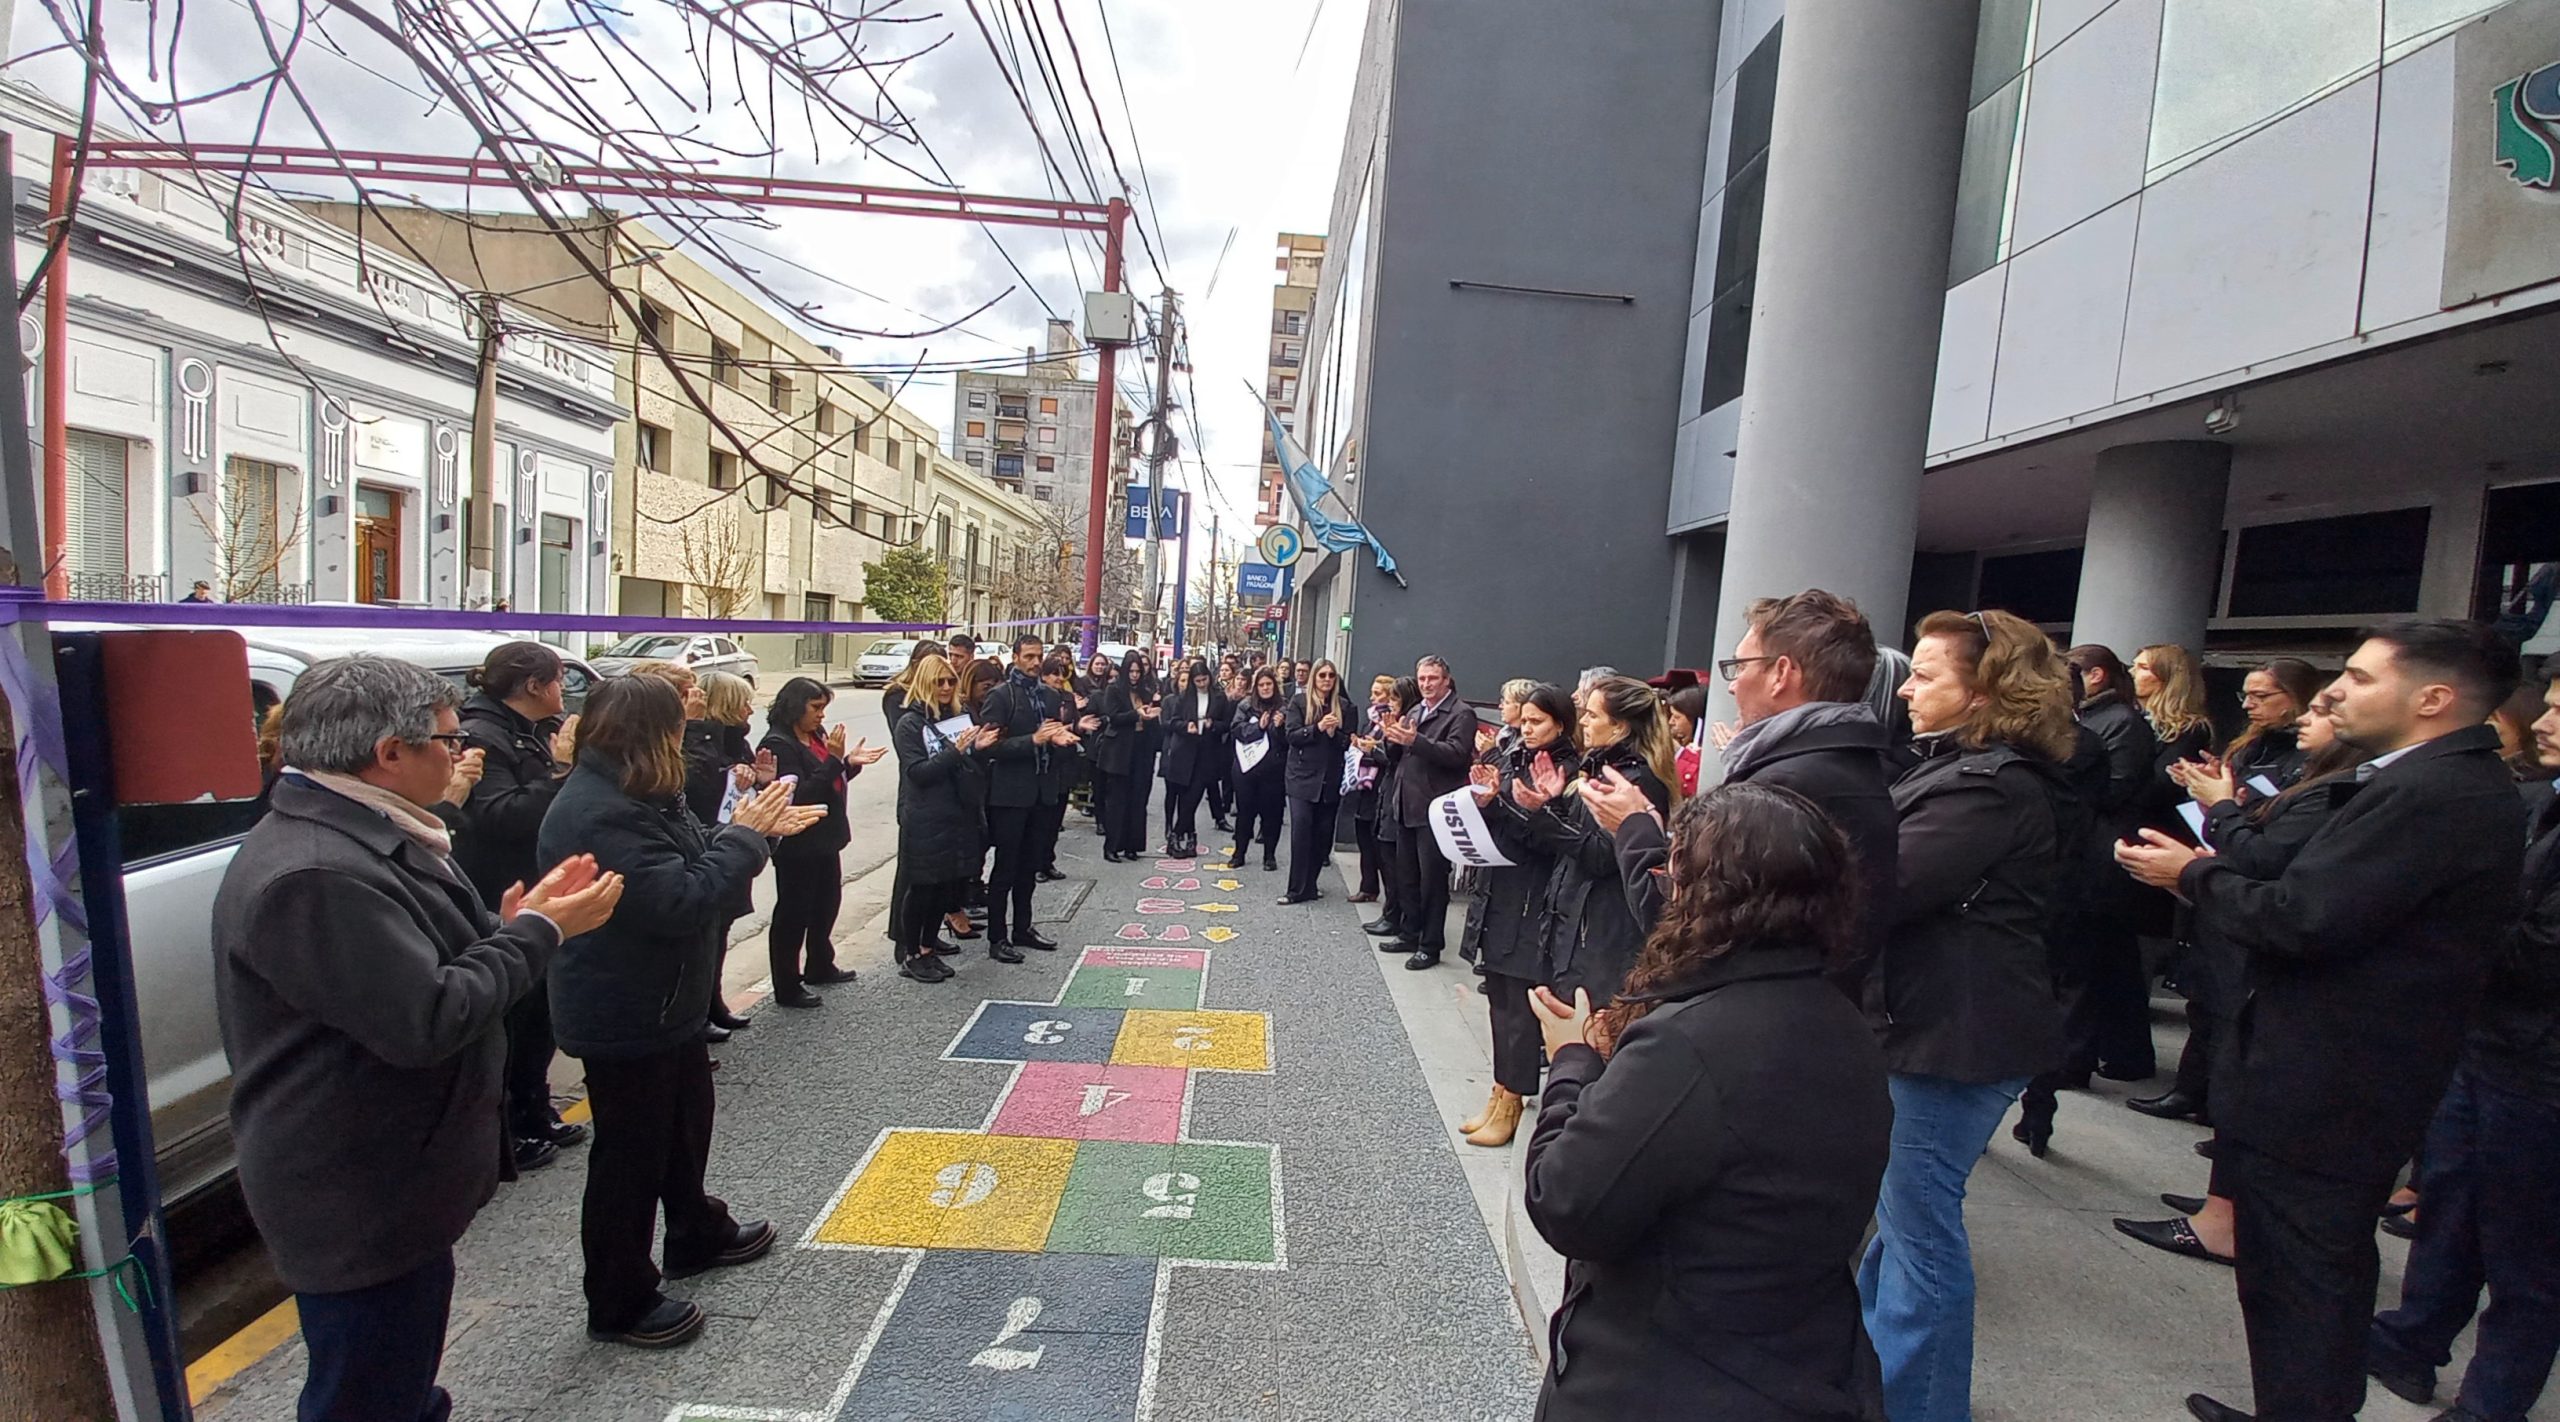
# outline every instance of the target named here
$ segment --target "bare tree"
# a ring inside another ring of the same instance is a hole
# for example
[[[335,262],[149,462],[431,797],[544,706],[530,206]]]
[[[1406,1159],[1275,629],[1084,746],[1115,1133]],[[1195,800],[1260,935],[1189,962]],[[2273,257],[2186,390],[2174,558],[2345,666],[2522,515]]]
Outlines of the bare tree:
[[[703,616],[722,620],[738,618],[751,607],[762,581],[763,551],[748,543],[732,510],[707,511],[679,526],[679,557],[686,581],[698,591]]]
[[[262,507],[248,498],[228,497],[217,500],[189,499],[188,508],[211,548],[218,597],[225,603],[271,601],[280,595],[283,566],[303,538],[303,514],[298,505],[285,512],[285,521],[280,527],[276,520],[279,511],[271,501]]]

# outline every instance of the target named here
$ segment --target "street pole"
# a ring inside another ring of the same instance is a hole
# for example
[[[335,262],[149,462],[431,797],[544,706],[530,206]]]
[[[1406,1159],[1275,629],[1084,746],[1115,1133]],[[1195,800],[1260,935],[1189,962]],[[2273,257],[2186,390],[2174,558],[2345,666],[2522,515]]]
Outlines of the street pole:
[[[476,299],[479,334],[476,358],[476,390],[472,422],[471,462],[473,481],[469,510],[471,532],[466,560],[466,602],[483,607],[493,606],[498,594],[494,572],[494,486],[500,474],[496,467],[497,373],[499,349],[498,300],[493,294],[481,293]]]
[[[1082,657],[1089,662],[1100,639],[1100,619],[1108,521],[1110,515],[1116,363],[1116,347],[1105,343],[1098,351],[1093,421],[1094,425],[1085,552]],[[1123,233],[1129,207],[1123,197],[1109,199],[1103,286],[1105,293],[1120,291],[1123,259]]]
[[[1177,567],[1173,596],[1173,622],[1172,643],[1175,655],[1179,658],[1185,646],[1186,630],[1190,529],[1189,509],[1178,505],[1181,518],[1178,540]],[[1187,505],[1187,493],[1183,502]]]
[[[1147,590],[1147,616],[1145,640],[1152,645],[1159,630],[1162,599],[1161,551],[1161,520],[1164,468],[1173,441],[1169,422],[1171,370],[1178,318],[1178,297],[1168,289],[1160,292],[1160,315],[1156,335],[1158,382],[1150,422],[1154,430],[1148,462],[1148,500],[1144,573]]]
[[[57,599],[68,597],[68,542],[69,496],[67,429],[69,377],[67,314],[71,234],[63,228],[68,221],[75,156],[74,140],[68,135],[55,136],[48,196],[47,240],[57,248],[45,275],[42,366],[43,424],[43,571],[46,596]]]

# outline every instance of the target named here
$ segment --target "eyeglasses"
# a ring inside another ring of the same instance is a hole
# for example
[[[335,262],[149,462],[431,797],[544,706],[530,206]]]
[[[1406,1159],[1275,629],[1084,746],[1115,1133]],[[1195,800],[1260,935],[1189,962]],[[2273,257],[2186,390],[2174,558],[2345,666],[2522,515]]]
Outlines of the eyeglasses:
[[[432,733],[424,739],[442,744],[448,751],[458,755],[467,750],[469,746],[469,737],[464,733]]]
[[[1751,657],[1736,657],[1719,660],[1716,664],[1716,669],[1721,678],[1728,683],[1735,682],[1746,666],[1756,663],[1769,662],[1778,659],[1774,654]]]
[[[2240,702],[2247,707],[2278,700],[2289,699],[2288,694],[2282,691],[2255,691],[2245,690],[2238,694]]]

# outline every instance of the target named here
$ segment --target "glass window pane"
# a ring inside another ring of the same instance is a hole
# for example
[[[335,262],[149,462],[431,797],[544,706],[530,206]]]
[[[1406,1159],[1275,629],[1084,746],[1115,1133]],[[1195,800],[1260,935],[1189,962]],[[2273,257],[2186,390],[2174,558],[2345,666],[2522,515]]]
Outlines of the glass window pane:
[[[2244,617],[2383,614],[2415,611],[2425,556],[2429,509],[2420,508],[2257,526],[2240,532],[2231,582],[2229,616]]]
[[[2019,75],[2025,66],[2030,19],[2035,8],[2035,0],[1981,0],[1969,106],[1978,104]]]
[[[2382,40],[2382,0],[2166,0],[2148,160],[2153,170],[2181,160],[2295,107],[2376,64]]]
[[[1951,287],[1985,270],[2000,259],[2009,228],[2011,189],[2026,77],[2015,77],[1968,114],[1960,174],[1948,283]]]

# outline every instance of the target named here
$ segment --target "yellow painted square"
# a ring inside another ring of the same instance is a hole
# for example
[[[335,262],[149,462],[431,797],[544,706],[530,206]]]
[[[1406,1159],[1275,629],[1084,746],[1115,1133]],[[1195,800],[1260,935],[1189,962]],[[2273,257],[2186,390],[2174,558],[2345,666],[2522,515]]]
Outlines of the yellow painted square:
[[[1111,1056],[1112,1064],[1258,1072],[1270,1070],[1267,1014],[1254,1012],[1133,1009],[1126,1013]]]
[[[975,1133],[892,1130],[814,1234],[815,1243],[1027,1252],[1041,1251],[1071,1170],[1077,1143],[1066,1139],[992,1136]]]

